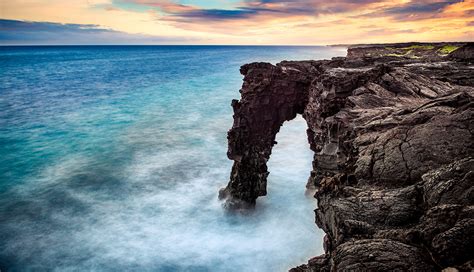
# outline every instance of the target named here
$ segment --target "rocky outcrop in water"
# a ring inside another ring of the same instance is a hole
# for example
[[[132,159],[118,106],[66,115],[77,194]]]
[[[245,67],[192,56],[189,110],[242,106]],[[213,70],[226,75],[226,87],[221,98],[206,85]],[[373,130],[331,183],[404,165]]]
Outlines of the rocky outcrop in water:
[[[272,147],[275,143],[275,137],[284,121],[290,120],[302,113],[307,103],[307,91],[313,78],[318,72],[310,62],[283,62],[276,66],[266,63],[255,63],[242,66],[241,73],[246,77],[241,91],[242,99],[232,101],[232,106],[234,110],[234,124],[228,135],[229,144],[228,149],[228,157],[235,162],[231,174],[231,180],[226,188],[220,191],[220,198],[226,198],[226,205],[230,208],[246,208],[254,205],[257,197],[266,195],[266,182],[268,174],[266,163],[270,156]]]
[[[220,194],[229,209],[254,207],[257,197],[266,195],[267,168],[266,164],[280,127],[284,121],[293,119],[297,114],[302,114],[308,125],[308,141],[315,154],[308,186],[317,188],[316,224],[326,232],[324,242],[325,254],[311,259],[307,264],[293,269],[293,271],[437,271],[448,268],[468,271],[474,268],[474,140],[474,68],[472,62],[473,46],[468,44],[445,55],[433,57],[433,52],[414,58],[382,53],[379,47],[373,56],[366,56],[370,49],[362,49],[365,53],[350,51],[347,58],[317,61],[283,62],[276,65],[257,63],[244,65],[240,71],[245,75],[241,101],[233,101],[234,124],[228,135],[229,143],[228,157],[234,161],[229,184]],[[447,45],[431,47],[438,52]]]

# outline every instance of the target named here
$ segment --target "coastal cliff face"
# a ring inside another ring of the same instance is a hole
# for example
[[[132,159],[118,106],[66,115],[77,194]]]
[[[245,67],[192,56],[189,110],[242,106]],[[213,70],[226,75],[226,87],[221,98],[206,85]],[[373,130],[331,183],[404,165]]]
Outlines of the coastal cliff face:
[[[244,65],[241,69],[244,79],[241,101],[233,100],[234,124],[228,135],[229,142],[228,157],[235,161],[228,186],[219,193],[230,209],[248,208],[254,206],[258,197],[266,195],[267,165],[280,125],[301,113],[308,124],[307,137],[314,154],[313,168],[307,186],[316,188],[318,207],[315,211],[317,225],[327,233],[324,240],[325,254],[316,257],[292,271],[438,271],[449,267],[469,271],[474,268],[473,254],[474,250],[474,87],[473,44],[467,44],[447,54],[442,46],[426,47],[417,51],[417,56],[380,53],[380,47],[349,49],[348,57],[317,61],[283,62],[276,65],[257,63]]]

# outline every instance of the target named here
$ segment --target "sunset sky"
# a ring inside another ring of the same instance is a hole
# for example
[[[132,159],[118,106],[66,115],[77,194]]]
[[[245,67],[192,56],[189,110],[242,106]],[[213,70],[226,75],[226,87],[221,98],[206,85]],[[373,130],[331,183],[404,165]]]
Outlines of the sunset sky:
[[[283,45],[313,45],[386,42],[423,41],[474,41],[474,0],[456,1],[441,1],[429,0],[411,1],[407,0],[393,1],[371,0],[222,0],[28,0],[0,0],[0,44],[230,44]]]

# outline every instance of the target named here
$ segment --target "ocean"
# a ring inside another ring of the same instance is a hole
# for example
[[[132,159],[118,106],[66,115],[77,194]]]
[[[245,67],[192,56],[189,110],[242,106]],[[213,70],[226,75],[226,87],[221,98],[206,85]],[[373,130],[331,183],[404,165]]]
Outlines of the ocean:
[[[300,117],[284,124],[269,162],[268,196],[259,198],[255,212],[247,214],[230,214],[225,212],[217,198],[218,190],[227,184],[232,163],[226,156],[227,143],[226,134],[232,125],[231,99],[239,99],[242,80],[238,67],[246,63],[260,61],[276,63],[282,60],[326,59],[345,55],[345,49],[324,47],[173,46],[47,46],[43,47],[0,47],[0,271],[285,271],[323,252],[322,245],[323,232],[314,225],[315,199],[305,195],[305,185],[311,169],[312,154],[307,143],[304,120]]]

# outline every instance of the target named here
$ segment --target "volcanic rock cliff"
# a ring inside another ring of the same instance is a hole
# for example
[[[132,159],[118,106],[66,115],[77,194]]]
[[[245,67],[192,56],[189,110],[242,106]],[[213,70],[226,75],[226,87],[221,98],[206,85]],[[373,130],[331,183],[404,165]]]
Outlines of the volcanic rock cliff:
[[[316,61],[285,61],[278,64],[254,63],[242,66],[241,73],[245,76],[240,101],[233,100],[234,124],[228,135],[229,144],[228,157],[234,161],[229,184],[219,193],[228,209],[252,208],[258,197],[266,195],[267,163],[279,129],[284,122],[301,113],[308,124],[307,137],[314,154],[313,168],[307,186],[317,188],[316,224],[326,232],[324,242],[325,254],[312,259],[305,265],[292,269],[294,271],[438,271],[449,268],[468,271],[474,268],[474,85],[473,44],[467,44],[459,48],[443,45],[412,47],[418,52],[401,54],[408,46],[350,48],[347,58]],[[387,51],[395,50],[396,55]]]

